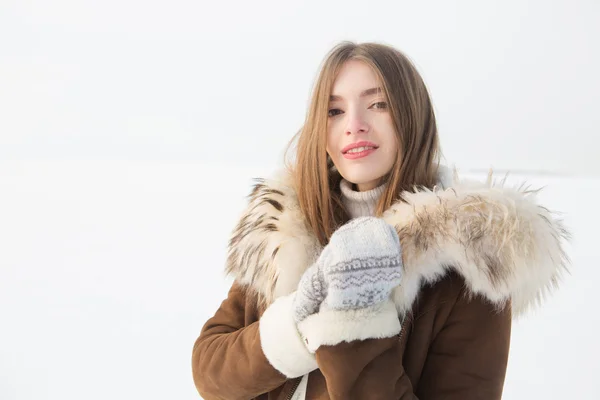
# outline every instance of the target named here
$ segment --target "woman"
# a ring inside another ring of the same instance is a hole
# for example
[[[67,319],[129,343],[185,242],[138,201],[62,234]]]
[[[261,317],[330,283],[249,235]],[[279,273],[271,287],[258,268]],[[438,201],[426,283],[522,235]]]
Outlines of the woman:
[[[231,237],[227,269],[236,278],[227,298],[204,327],[193,348],[193,377],[199,393],[206,399],[501,399],[510,343],[511,319],[542,298],[557,282],[565,269],[566,257],[560,244],[567,232],[548,210],[536,204],[532,192],[496,186],[490,179],[485,183],[461,182],[440,165],[436,121],[428,92],[416,69],[402,53],[386,45],[342,43],[331,51],[321,68],[303,129],[299,132],[295,163],[277,177],[259,182],[250,195],[249,205]]]

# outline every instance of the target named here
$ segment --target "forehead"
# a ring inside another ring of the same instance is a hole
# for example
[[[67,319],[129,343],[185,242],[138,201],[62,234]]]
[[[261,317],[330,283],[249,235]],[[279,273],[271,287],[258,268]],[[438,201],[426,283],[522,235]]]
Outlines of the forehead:
[[[369,65],[362,61],[356,60],[349,60],[343,64],[334,82],[332,89],[332,95],[341,95],[346,96],[357,95],[364,90],[374,87],[380,86],[380,82],[377,75]]]

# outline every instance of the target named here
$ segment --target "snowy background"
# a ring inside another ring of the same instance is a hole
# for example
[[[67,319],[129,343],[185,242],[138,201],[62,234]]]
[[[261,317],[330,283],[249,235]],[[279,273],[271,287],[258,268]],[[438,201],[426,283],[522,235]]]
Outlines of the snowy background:
[[[190,352],[204,322],[214,313],[231,283],[222,275],[228,236],[243,208],[253,177],[266,175],[280,166],[284,147],[302,123],[310,89],[324,54],[340,40],[377,41],[395,45],[411,56],[429,87],[436,109],[445,158],[470,177],[483,178],[483,170],[512,171],[510,182],[545,186],[539,200],[562,214],[575,236],[568,249],[573,262],[572,273],[544,308],[515,323],[504,399],[599,399],[600,387],[595,372],[600,370],[600,349],[595,328],[600,324],[596,239],[600,219],[595,206],[600,190],[600,162],[595,144],[600,124],[599,36],[600,4],[596,1],[476,1],[368,2],[184,1],[31,1],[1,0],[0,17],[0,399],[198,399],[191,377]]]

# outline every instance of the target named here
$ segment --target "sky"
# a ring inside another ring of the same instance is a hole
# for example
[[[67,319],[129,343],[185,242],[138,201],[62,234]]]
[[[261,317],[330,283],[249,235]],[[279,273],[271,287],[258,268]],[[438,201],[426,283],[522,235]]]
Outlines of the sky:
[[[539,200],[563,216],[574,237],[567,247],[572,262],[571,273],[544,307],[514,323],[504,399],[600,399],[594,372],[600,370],[595,328],[600,321],[593,298],[600,275],[595,267],[596,230],[600,217],[593,212],[600,187],[600,168],[595,143],[600,117],[594,107],[599,104],[600,36],[600,3],[593,1],[478,1],[368,2],[182,1],[3,1],[0,7],[0,318],[0,398],[11,400],[48,399],[198,399],[191,375],[191,348],[204,323],[216,310],[231,283],[223,274],[227,240],[244,206],[253,177],[267,176],[280,166],[285,146],[303,122],[311,87],[324,54],[340,40],[377,41],[397,46],[412,59],[425,80],[434,102],[445,160],[476,179],[490,167],[502,173],[511,171],[509,182],[544,186]]]
[[[595,1],[385,1],[367,5],[365,1],[241,2],[111,0],[100,2],[65,0],[39,1],[4,0],[0,11],[0,159],[56,159],[185,160],[239,165],[277,165],[289,140],[302,126],[311,89],[323,57],[332,46],[342,40],[375,41],[399,47],[413,61],[426,82],[435,107],[443,151],[448,161],[477,169],[533,170],[545,173],[597,176],[600,172],[596,143],[600,114],[594,111],[600,99],[600,50],[599,3]]]

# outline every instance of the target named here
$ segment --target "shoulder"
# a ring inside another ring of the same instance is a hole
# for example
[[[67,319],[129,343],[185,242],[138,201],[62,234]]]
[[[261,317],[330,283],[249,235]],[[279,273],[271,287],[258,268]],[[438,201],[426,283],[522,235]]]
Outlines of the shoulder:
[[[482,295],[473,293],[469,288],[466,279],[455,271],[449,270],[443,278],[433,283],[425,283],[412,310],[413,320],[423,322],[428,320],[434,336],[446,326],[451,324],[461,325],[474,327],[494,321],[497,327],[501,326],[510,327],[512,318],[511,303],[507,302],[500,306]],[[455,327],[460,330],[460,325]]]
[[[465,279],[453,270],[449,270],[442,278],[434,282],[425,282],[414,304],[413,311],[413,318],[417,319],[428,313],[440,313],[445,315],[449,314],[453,307],[457,302],[460,297],[466,295],[465,291],[466,285]]]
[[[226,273],[233,276],[239,283],[260,296],[261,301],[270,304],[275,298],[293,291],[301,274],[315,259],[321,247],[317,239],[308,228],[299,205],[291,173],[286,169],[275,172],[270,178],[257,178],[248,198],[248,203],[234,228],[229,240]]]

